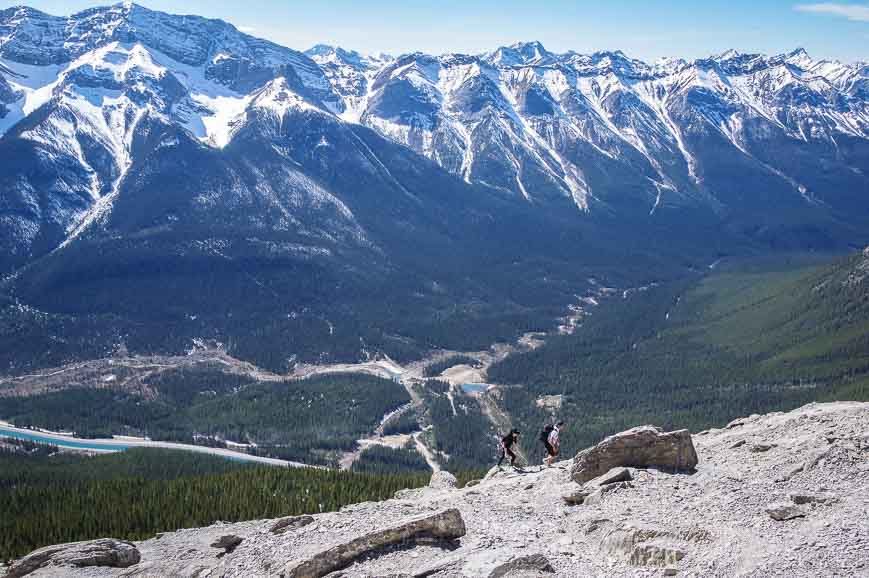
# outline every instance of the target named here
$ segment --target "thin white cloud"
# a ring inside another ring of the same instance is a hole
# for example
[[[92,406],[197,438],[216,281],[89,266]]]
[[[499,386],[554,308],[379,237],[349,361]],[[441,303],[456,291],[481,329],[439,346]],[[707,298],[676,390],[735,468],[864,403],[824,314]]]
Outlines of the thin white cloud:
[[[237,26],[237,29],[242,32],[249,34],[254,32],[256,31],[256,27],[250,26]]]
[[[825,3],[801,4],[794,6],[795,11],[813,13],[830,14],[844,17],[852,21],[869,22],[869,5],[861,4],[846,4],[830,2]]]

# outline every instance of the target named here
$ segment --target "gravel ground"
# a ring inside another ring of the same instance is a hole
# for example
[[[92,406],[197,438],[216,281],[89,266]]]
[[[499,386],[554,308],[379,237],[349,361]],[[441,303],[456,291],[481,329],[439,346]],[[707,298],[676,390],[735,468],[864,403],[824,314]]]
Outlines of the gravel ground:
[[[401,491],[395,500],[357,504],[335,513],[317,515],[309,525],[276,536],[268,531],[275,521],[255,521],[174,532],[138,544],[142,561],[131,568],[42,569],[32,576],[278,576],[283,566],[370,532],[422,515],[458,508],[468,529],[455,550],[433,545],[411,545],[380,552],[330,576],[409,576],[440,567],[431,576],[488,576],[498,566],[517,557],[540,553],[548,559],[557,576],[633,577],[672,575],[697,577],[724,576],[778,577],[869,576],[869,403],[812,404],[791,412],[754,416],[732,422],[727,428],[693,435],[700,462],[692,475],[632,469],[633,481],[604,494],[598,503],[568,506],[561,497],[579,488],[569,477],[570,459],[547,469],[529,468],[524,472],[493,470],[482,483],[467,489],[429,488]],[[209,545],[228,533],[244,538],[235,551],[218,558],[221,551]],[[776,503],[798,517],[778,522],[766,510]],[[530,576],[554,574],[514,573],[507,576]]]

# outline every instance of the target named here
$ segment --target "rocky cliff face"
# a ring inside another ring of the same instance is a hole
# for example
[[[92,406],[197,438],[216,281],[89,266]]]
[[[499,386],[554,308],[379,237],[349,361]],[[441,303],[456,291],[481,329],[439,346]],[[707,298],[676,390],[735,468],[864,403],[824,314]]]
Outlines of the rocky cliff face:
[[[627,466],[580,485],[571,479],[572,459],[547,469],[532,467],[523,472],[494,470],[478,484],[458,490],[448,475],[438,475],[429,488],[403,491],[387,502],[356,504],[339,512],[280,520],[261,520],[167,533],[135,545],[140,555],[113,556],[105,552],[106,540],[88,548],[78,544],[53,567],[51,557],[36,555],[46,565],[32,572],[32,576],[434,576],[748,576],[856,576],[869,574],[869,497],[866,479],[869,468],[869,403],[843,402],[809,405],[788,413],[756,415],[692,436],[699,462],[692,474]],[[93,560],[82,553],[98,552],[100,559],[128,567],[70,566],[68,560]]]

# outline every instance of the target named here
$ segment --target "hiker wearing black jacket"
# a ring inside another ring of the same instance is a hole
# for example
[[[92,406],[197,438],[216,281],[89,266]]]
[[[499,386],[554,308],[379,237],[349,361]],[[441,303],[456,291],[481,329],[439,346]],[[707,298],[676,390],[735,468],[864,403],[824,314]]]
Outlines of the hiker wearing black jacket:
[[[498,466],[500,469],[501,463],[509,454],[511,466],[515,467],[517,456],[512,447],[517,443],[520,432],[516,429],[512,429],[509,433],[500,440],[499,447],[499,457]]]

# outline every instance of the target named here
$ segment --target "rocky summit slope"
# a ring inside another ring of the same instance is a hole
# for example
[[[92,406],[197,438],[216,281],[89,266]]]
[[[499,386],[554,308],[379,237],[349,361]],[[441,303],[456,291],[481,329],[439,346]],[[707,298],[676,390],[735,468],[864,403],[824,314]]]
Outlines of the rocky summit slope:
[[[791,412],[752,416],[693,436],[693,448],[683,434],[663,434],[644,427],[629,431],[552,468],[529,467],[525,472],[492,470],[480,483],[459,490],[448,473],[435,474],[428,488],[401,491],[389,502],[356,504],[334,513],[277,520],[261,520],[167,533],[135,545],[107,540],[39,551],[15,564],[8,575],[57,576],[327,576],[493,576],[869,576],[869,403],[841,402],[808,405]],[[638,459],[693,460],[694,449],[699,462],[693,472],[676,473],[652,468],[615,468],[581,486],[582,469]],[[649,437],[660,450],[637,452],[630,444]]]

